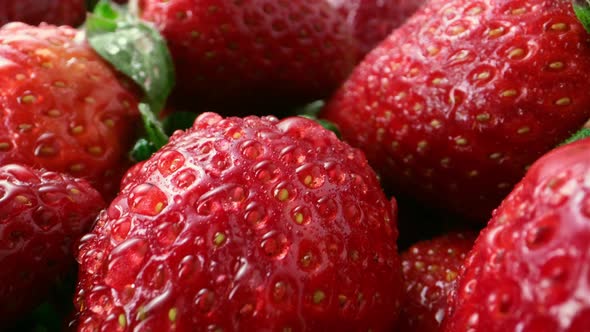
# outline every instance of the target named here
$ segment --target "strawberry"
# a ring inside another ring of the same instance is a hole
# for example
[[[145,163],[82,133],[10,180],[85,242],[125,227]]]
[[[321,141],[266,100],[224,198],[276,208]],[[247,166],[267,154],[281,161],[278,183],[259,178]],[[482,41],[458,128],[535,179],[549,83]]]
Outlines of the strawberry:
[[[298,331],[355,330],[390,331],[395,323],[401,296],[401,268],[395,242],[397,237],[395,201],[388,202],[362,153],[339,141],[336,136],[311,120],[298,117],[280,121],[273,117],[223,118],[217,114],[205,113],[198,117],[191,130],[176,132],[166,145],[127,177],[122,191],[98,221],[93,231],[82,239],[79,249],[80,274],[75,301],[78,312],[78,331],[118,330],[167,331],[246,331],[263,330]]]
[[[454,288],[458,274],[465,258],[472,246],[476,235],[468,232],[451,233],[428,240],[424,240],[415,244],[401,254],[405,291],[405,299],[402,305],[398,330],[405,332],[435,332],[441,330],[440,325],[444,317],[447,305],[447,294]]]
[[[337,9],[340,13],[346,17],[347,23],[351,25],[356,39],[358,41],[360,50],[360,56],[363,56],[371,50],[380,42],[388,36],[394,29],[398,27],[420,7],[425,0],[390,0],[386,1],[380,0],[328,0],[329,3]]]
[[[458,279],[456,292],[451,297],[448,316],[445,320],[445,331],[522,331],[581,332],[590,330],[590,298],[588,289],[590,253],[590,140],[586,139],[564,146],[549,153],[533,164],[526,175],[495,212],[487,227],[480,234],[471,253],[467,257],[464,268]]]
[[[178,103],[188,103],[192,109],[205,107],[235,113],[236,109],[268,109],[275,104],[303,103],[328,96],[343,81],[352,69],[356,57],[353,37],[344,20],[326,1],[283,0],[272,2],[264,0],[136,0],[142,18],[155,24],[167,41],[177,70],[176,94],[172,101]]]
[[[2,62],[0,69],[0,113],[3,120],[0,124],[0,164],[21,163],[86,178],[107,198],[117,191],[120,178],[128,165],[126,153],[131,143],[135,124],[139,119],[136,96],[118,78],[113,69],[99,58],[81,38],[77,38],[77,31],[71,28],[45,25],[34,27],[19,23],[12,23],[0,28],[0,58]]]
[[[387,186],[431,204],[454,211],[481,223],[489,219],[491,212],[520,179],[529,165],[581,127],[590,117],[590,56],[589,36],[575,16],[570,0],[479,0],[431,0],[366,58],[320,114],[338,125],[344,139],[352,145],[362,149]]]
[[[68,175],[42,170],[36,170],[30,167],[16,164],[8,164],[0,167],[0,246],[0,329],[40,303],[56,282],[75,266],[75,261],[71,251],[73,242],[88,230],[104,203],[99,193],[84,180],[74,178]]]
[[[20,0],[16,1],[12,0],[4,0],[0,2],[0,26],[10,22],[23,22],[35,25],[44,22],[59,25],[68,25],[75,26],[81,24],[84,20],[86,11],[85,4],[85,0]]]

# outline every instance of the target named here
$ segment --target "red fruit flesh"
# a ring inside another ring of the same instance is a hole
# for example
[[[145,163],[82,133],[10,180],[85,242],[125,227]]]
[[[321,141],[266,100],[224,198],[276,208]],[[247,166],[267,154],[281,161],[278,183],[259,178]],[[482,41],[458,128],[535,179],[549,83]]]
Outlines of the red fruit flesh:
[[[589,36],[575,16],[569,0],[504,0],[500,1],[434,0],[429,2],[364,60],[331,101],[322,115],[338,125],[345,140],[362,150],[388,186],[397,191],[460,213],[481,223],[487,220],[492,211],[524,174],[527,166],[580,128],[590,117],[590,53]]]
[[[525,177],[495,212],[493,218],[477,239],[473,250],[466,260],[465,267],[458,280],[457,289],[449,305],[449,314],[445,322],[445,332],[473,331],[580,332],[590,330],[590,295],[588,284],[590,277],[590,159],[590,140],[583,140],[552,151],[534,164]]]
[[[454,289],[457,277],[466,257],[473,245],[475,234],[469,233],[452,233],[430,240],[424,240],[412,246],[401,255],[405,289],[405,300],[402,305],[398,330],[404,332],[434,332],[441,331],[441,324],[447,308],[447,295]]]
[[[2,0],[0,3],[0,26],[10,22],[22,22],[36,25],[43,22],[51,24],[77,26],[83,22],[86,13],[85,0]]]
[[[4,327],[38,305],[61,278],[74,267],[75,261],[71,251],[73,243],[89,229],[99,211],[105,205],[99,193],[84,180],[53,172],[33,170],[27,166],[8,164],[0,168],[0,266],[0,327]]]
[[[84,41],[77,37],[78,32],[72,28],[44,25],[33,27],[18,23],[3,26],[0,30],[0,89],[2,93],[0,100],[0,164],[16,162],[74,175],[88,179],[107,199],[117,192],[121,176],[128,165],[127,152],[132,142],[134,129],[139,120],[136,97],[118,79],[115,73]]]
[[[81,241],[79,257],[80,273],[76,301],[80,331],[127,329],[162,331],[205,331],[212,330],[235,331],[273,330],[314,331],[391,330],[397,318],[401,294],[401,268],[396,250],[397,228],[393,205],[387,201],[362,153],[339,141],[336,136],[308,119],[291,118],[280,121],[273,117],[222,118],[216,114],[206,113],[198,118],[191,130],[174,134],[170,142],[126,179],[126,186],[99,220],[94,230]]]
[[[340,13],[346,17],[347,23],[351,25],[356,39],[359,44],[361,58],[371,50],[380,42],[384,39],[396,28],[403,24],[407,18],[411,16],[422,4],[425,0],[390,0],[386,1],[380,0],[328,0]]]
[[[203,107],[217,111],[230,109],[232,116],[238,109],[262,110],[276,104],[284,105],[294,103],[301,104],[328,96],[346,77],[352,69],[355,59],[354,39],[343,18],[325,1],[282,0],[278,1],[254,0],[168,0],[138,0],[142,19],[153,22],[165,37],[172,54],[177,71],[176,97],[172,101],[178,103],[181,98],[192,109]]]

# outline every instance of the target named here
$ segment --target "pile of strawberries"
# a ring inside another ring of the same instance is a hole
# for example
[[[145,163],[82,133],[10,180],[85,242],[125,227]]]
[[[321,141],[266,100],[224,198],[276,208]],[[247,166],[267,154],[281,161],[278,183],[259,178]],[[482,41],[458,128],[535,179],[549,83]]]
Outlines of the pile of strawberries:
[[[590,2],[583,0],[145,0],[122,1],[32,0],[0,2],[0,155],[0,331],[220,331],[579,332],[590,331],[590,137]]]

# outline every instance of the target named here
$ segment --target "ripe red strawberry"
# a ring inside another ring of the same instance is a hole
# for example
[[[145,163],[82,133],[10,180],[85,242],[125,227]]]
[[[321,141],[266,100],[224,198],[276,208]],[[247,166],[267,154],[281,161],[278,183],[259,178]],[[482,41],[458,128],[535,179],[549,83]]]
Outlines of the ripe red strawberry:
[[[12,0],[4,0],[0,2],[0,26],[10,22],[23,22],[35,25],[44,22],[59,25],[64,25],[77,26],[83,22],[86,13],[85,0],[20,0],[16,1]]]
[[[367,57],[327,106],[322,116],[338,125],[345,140],[364,150],[369,160],[387,184],[400,191],[483,222],[525,172],[528,165],[581,127],[590,117],[590,53],[589,35],[575,17],[570,0],[504,0],[500,1],[434,0],[429,2]]]
[[[177,96],[182,96],[193,109],[198,106],[212,107],[216,110],[230,108],[233,113],[236,109],[227,105],[240,105],[239,109],[260,107],[266,109],[272,104],[303,103],[328,96],[346,77],[352,69],[356,57],[353,37],[342,15],[338,14],[325,0],[313,1],[293,0],[268,1],[264,0],[137,0],[142,18],[154,23],[166,39],[175,63],[178,81],[176,85]]]
[[[113,70],[96,55],[73,28],[44,25],[33,27],[19,23],[13,23],[0,28],[0,58],[2,62],[0,69],[0,112],[2,119],[0,123],[0,164],[14,162],[37,166],[54,171],[69,173],[75,176],[87,178],[106,198],[118,190],[119,181],[127,166],[127,151],[132,139],[135,122],[140,121],[137,109],[137,98],[119,81]]]
[[[397,318],[401,294],[401,269],[395,243],[397,236],[394,201],[390,204],[379,187],[377,179],[361,152],[339,141],[334,134],[305,118],[290,118],[280,121],[273,117],[221,118],[218,114],[207,113],[200,116],[190,130],[176,133],[168,144],[126,178],[126,186],[98,222],[94,230],[82,240],[79,253],[80,275],[75,303],[79,312],[79,331],[109,330],[198,331],[252,331],[256,330],[293,331],[359,330],[390,331]]]
[[[455,294],[449,305],[449,314],[445,322],[447,332],[462,331],[523,331],[580,332],[590,330],[590,296],[588,286],[590,275],[590,140],[583,140],[552,151],[534,164],[525,177],[495,212],[492,220],[479,236],[473,250],[466,260],[464,270],[459,277]]]
[[[475,240],[475,234],[465,232],[463,233],[452,233],[429,240],[422,241],[412,246],[401,255],[405,289],[405,299],[402,305],[398,330],[404,332],[434,332],[442,330],[440,326],[445,314],[447,306],[447,295],[454,287],[461,267]]]
[[[104,203],[99,193],[84,180],[54,172],[35,170],[27,166],[8,164],[0,168],[0,266],[0,328],[33,308],[42,301],[53,285],[76,264],[71,251],[73,242],[88,230]]]
[[[386,1],[380,0],[328,0],[340,13],[346,17],[347,23],[351,25],[356,39],[358,41],[360,50],[360,56],[363,56],[371,50],[380,42],[388,36],[394,29],[398,27],[420,7],[425,0],[390,0]]]

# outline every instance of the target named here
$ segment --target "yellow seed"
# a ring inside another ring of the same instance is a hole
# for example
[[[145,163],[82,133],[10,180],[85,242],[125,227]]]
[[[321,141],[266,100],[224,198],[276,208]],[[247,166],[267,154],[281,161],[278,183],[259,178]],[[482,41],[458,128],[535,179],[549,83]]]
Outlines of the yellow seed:
[[[226,235],[224,233],[218,232],[217,232],[214,237],[214,244],[217,246],[219,246],[224,243],[226,239]]]
[[[484,80],[490,77],[491,76],[490,72],[482,72],[477,75],[477,79],[480,80]]]
[[[50,146],[44,146],[40,148],[39,152],[40,154],[45,156],[54,155],[56,152],[55,148],[54,148]]]
[[[97,102],[96,101],[94,98],[90,97],[86,97],[85,100],[85,102],[89,104],[93,104]]]
[[[52,84],[56,87],[62,88],[66,86],[65,82],[61,81],[56,81]]]
[[[289,194],[288,190],[283,188],[284,189],[280,189],[276,196],[280,201],[285,201],[289,198]]]
[[[433,56],[439,53],[440,51],[440,49],[434,46],[428,46],[426,50],[430,56]]]
[[[517,133],[523,135],[521,134],[525,134],[529,132],[530,132],[530,128],[528,127],[522,127],[517,130]]]
[[[442,83],[443,81],[443,79],[441,78],[436,78],[432,80],[432,82],[434,85],[438,85]]]
[[[518,57],[522,57],[524,54],[525,53],[523,49],[519,48],[517,48],[512,50],[508,53],[508,57],[511,59],[518,58]]]
[[[53,110],[49,110],[47,114],[51,117],[54,117],[55,118],[60,116],[61,115],[61,111],[56,109],[51,109]]]
[[[27,206],[31,206],[32,204],[30,200],[25,196],[21,195],[17,195],[15,198],[18,203],[19,201],[19,203]]]
[[[231,136],[235,139],[239,139],[241,136],[242,138],[242,134],[240,132],[236,132]]]
[[[171,322],[175,322],[178,314],[177,308],[171,308],[168,313],[168,317]]]
[[[556,101],[555,104],[559,106],[565,106],[570,104],[571,103],[571,99],[568,97],[563,97],[565,98],[561,98]]]
[[[517,95],[517,91],[513,89],[509,89],[511,90],[504,90],[501,94],[501,96],[506,97],[510,97],[515,96]]]
[[[18,129],[22,131],[26,131],[30,130],[33,126],[30,124],[20,124],[18,127]]]
[[[112,128],[114,127],[115,123],[113,119],[107,119],[103,121],[103,122],[107,127]]]
[[[486,113],[481,113],[476,116],[477,121],[481,122],[485,122],[489,120],[490,120],[491,117],[490,114]]]
[[[442,124],[441,123],[440,121],[435,119],[430,122],[430,125],[434,128],[440,128]]]
[[[501,158],[502,156],[502,154],[497,152],[496,153],[492,153],[489,157],[491,159],[496,160]]]
[[[557,62],[553,62],[549,64],[549,67],[552,69],[562,69],[564,67],[564,63],[559,61],[555,61]]]
[[[40,65],[43,67],[47,69],[49,69],[53,67],[53,64],[50,62],[44,62]]]
[[[71,194],[77,195],[81,193],[82,192],[78,189],[76,188],[72,188],[69,190]]]
[[[483,12],[483,8],[479,7],[475,7],[471,9],[468,12],[469,15],[477,15]]]
[[[468,144],[468,143],[467,139],[466,139],[462,137],[458,137],[460,138],[456,138],[455,141],[457,145],[464,146]]]
[[[446,273],[446,278],[447,282],[451,282],[457,278],[458,274],[458,273],[455,272],[450,270],[447,270]]]
[[[154,209],[156,213],[160,213],[163,210],[164,204],[163,202],[158,202],[155,207]]]
[[[461,26],[455,26],[451,27],[449,32],[450,32],[451,35],[457,35],[465,31],[466,29],[465,27]]]
[[[421,150],[425,149],[428,145],[428,142],[424,140],[422,141],[420,141],[417,145],[418,149]]]
[[[71,133],[76,135],[82,133],[84,131],[84,127],[80,125],[76,126],[72,128],[71,129]]]
[[[302,213],[298,212],[299,213],[295,213],[294,218],[296,223],[298,224],[302,224],[304,220],[304,217]]]
[[[423,110],[424,109],[424,105],[420,103],[416,103],[413,108],[414,111],[418,112]]]
[[[470,177],[475,177],[480,173],[476,170],[473,170],[469,172],[468,175]]]
[[[93,155],[98,156],[102,154],[103,153],[103,149],[99,146],[93,146],[88,148],[88,152]]]
[[[493,29],[488,32],[488,35],[492,37],[495,37],[501,35],[502,33],[503,35],[504,29],[503,27],[499,27],[494,29]]]
[[[316,304],[318,304],[322,302],[325,298],[326,296],[324,292],[320,290],[316,290],[318,291],[314,292],[313,298],[313,302]]]
[[[10,144],[7,142],[0,142],[0,151],[5,151],[9,149],[10,148]]]
[[[118,317],[118,322],[120,326],[120,327],[125,328],[126,326],[126,318],[124,314],[120,314]]]
[[[26,95],[21,98],[21,102],[26,104],[30,104],[35,102],[36,101],[36,97],[32,95]]]
[[[79,172],[83,170],[84,169],[84,165],[82,164],[74,164],[70,166],[70,170],[73,172]]]
[[[16,77],[17,80],[20,81],[24,80],[26,77],[24,74],[17,74]]]
[[[553,30],[558,31],[562,31],[567,30],[568,26],[566,23],[553,23],[550,28]]]
[[[520,15],[525,13],[526,12],[526,8],[521,7],[521,8],[514,9],[510,12],[514,15]]]

